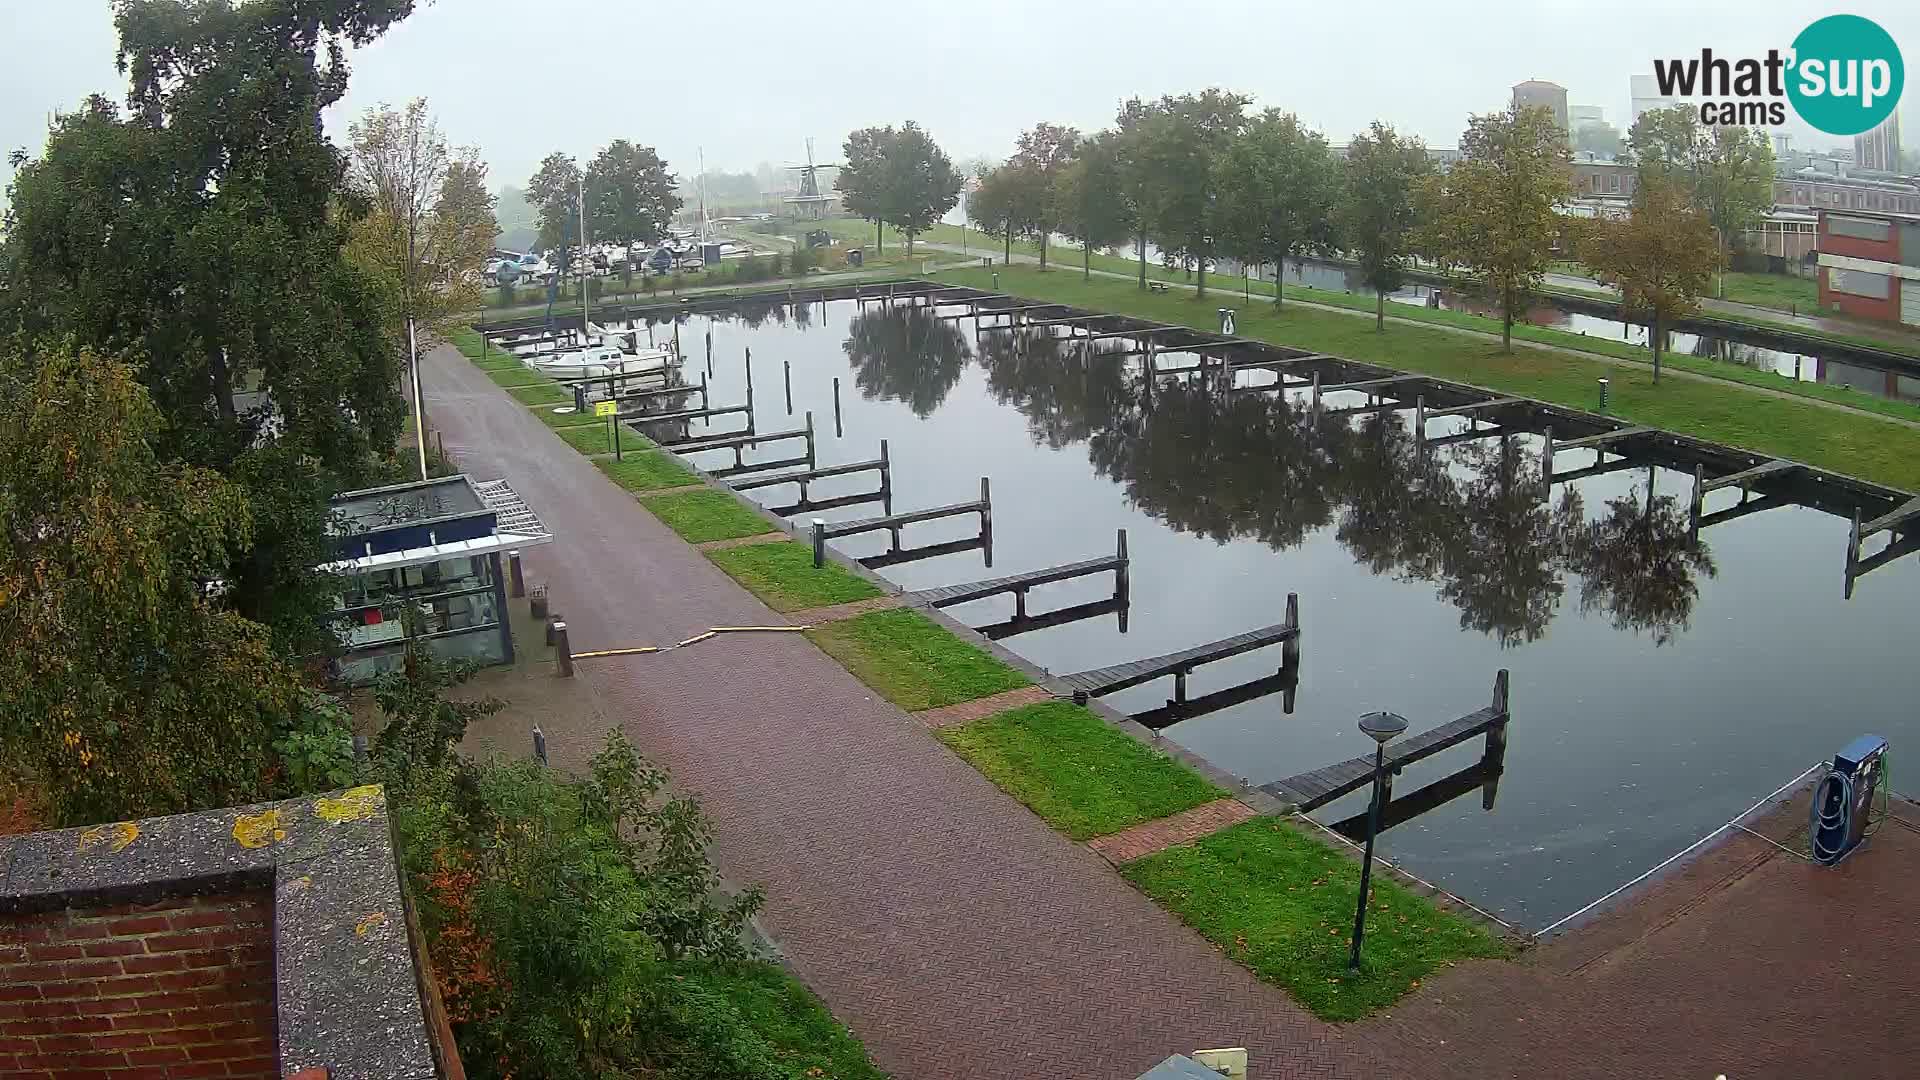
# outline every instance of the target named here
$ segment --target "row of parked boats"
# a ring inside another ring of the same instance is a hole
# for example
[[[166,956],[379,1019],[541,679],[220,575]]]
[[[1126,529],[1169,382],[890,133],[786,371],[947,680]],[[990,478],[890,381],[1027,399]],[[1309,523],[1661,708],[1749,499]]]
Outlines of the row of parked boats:
[[[644,328],[616,330],[588,322],[584,330],[576,328],[561,330],[536,329],[517,337],[502,339],[496,343],[514,354],[530,369],[552,379],[596,378],[608,376],[664,376],[679,365],[680,358],[672,347],[660,347],[643,343]]]

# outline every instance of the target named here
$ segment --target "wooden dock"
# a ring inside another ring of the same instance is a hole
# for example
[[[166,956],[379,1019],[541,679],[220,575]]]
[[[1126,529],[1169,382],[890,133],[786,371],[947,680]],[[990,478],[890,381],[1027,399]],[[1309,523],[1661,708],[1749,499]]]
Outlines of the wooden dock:
[[[1116,575],[1114,597],[1119,598],[1130,592],[1126,529],[1117,532],[1116,554],[983,581],[934,588],[908,593],[904,597],[909,603],[937,608],[953,606],[1008,593],[1016,598],[1015,620],[1027,618],[1026,601],[1028,591],[1035,586],[1113,571]]]
[[[812,510],[824,510],[881,501],[891,505],[892,479],[888,439],[881,439],[878,458],[872,460],[817,467],[753,477],[729,485],[739,492],[789,484],[797,485],[800,497],[793,504],[769,509],[781,517]],[[835,497],[818,501],[811,499],[810,484],[821,479],[870,472],[880,473],[880,488],[874,492]]]
[[[1707,478],[1704,465],[1696,462],[1689,512],[1691,530],[1696,534],[1702,529],[1705,496],[1714,491],[1730,487],[1739,487],[1742,493],[1741,506],[1749,505],[1748,496],[1757,481],[1791,472],[1801,467],[1797,463],[1782,459],[1770,459],[1748,468],[1714,478]]]
[[[1061,676],[1056,680],[1079,704],[1169,675],[1176,679],[1175,702],[1184,702],[1186,678],[1195,667],[1278,643],[1284,646],[1282,669],[1297,667],[1300,629],[1297,594],[1289,593],[1286,620],[1282,623],[1243,633],[1169,654]]]
[[[1389,777],[1407,766],[1477,737],[1486,737],[1485,761],[1503,761],[1510,718],[1508,672],[1503,668],[1496,676],[1492,702],[1484,708],[1414,736],[1387,745],[1385,764]],[[1259,786],[1261,790],[1294,805],[1304,813],[1371,784],[1374,771],[1374,758],[1368,754]]]
[[[843,522],[830,523],[817,519],[811,523],[813,565],[818,568],[824,565],[827,539],[881,531],[890,532],[894,552],[900,551],[901,530],[907,525],[950,517],[979,514],[982,537],[991,533],[991,499],[989,478],[981,477],[980,498],[973,501]]]
[[[1282,695],[1282,713],[1290,716],[1294,711],[1299,675],[1296,665],[1232,687],[1183,700],[1168,699],[1165,705],[1133,714],[1128,718],[1152,730],[1158,731],[1187,720],[1277,693]]]
[[[662,448],[681,456],[731,448],[734,452],[734,466],[707,470],[710,475],[723,476],[801,465],[809,469],[815,468],[815,438],[811,411],[807,411],[805,427],[787,431],[766,433],[751,432],[721,437],[661,443]],[[803,456],[770,462],[748,463],[743,460],[744,449],[766,443],[802,439],[806,442],[806,450]]]

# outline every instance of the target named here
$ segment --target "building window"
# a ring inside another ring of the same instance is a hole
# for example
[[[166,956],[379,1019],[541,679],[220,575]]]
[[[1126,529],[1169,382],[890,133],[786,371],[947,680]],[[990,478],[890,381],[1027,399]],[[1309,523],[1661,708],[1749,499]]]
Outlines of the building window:
[[[1828,286],[1831,291],[1854,296],[1883,300],[1889,298],[1891,278],[1887,275],[1829,266],[1827,270],[1828,276]]]
[[[1827,230],[1830,235],[1860,239],[1884,243],[1890,239],[1890,224],[1885,221],[1836,215],[1829,215],[1827,219]]]

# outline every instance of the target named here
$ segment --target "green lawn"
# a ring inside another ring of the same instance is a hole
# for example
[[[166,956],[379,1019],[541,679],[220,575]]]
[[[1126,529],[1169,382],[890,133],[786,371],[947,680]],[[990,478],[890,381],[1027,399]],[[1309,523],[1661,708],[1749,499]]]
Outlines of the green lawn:
[[[1815,278],[1755,272],[1730,272],[1724,275],[1725,300],[1800,313],[1818,313],[1818,288]]]
[[[619,486],[631,492],[642,493],[696,483],[699,479],[671,455],[660,451],[643,451],[624,454],[624,461],[605,458],[595,460],[594,464]]]
[[[976,722],[941,729],[939,738],[1056,829],[1077,841],[1108,834],[1215,800],[1225,793],[1187,766],[1151,748],[1104,722],[1089,710],[1067,702],[1053,701],[1019,707]]]
[[[523,365],[516,363],[510,367],[498,366],[482,366],[483,371],[491,381],[503,387],[540,386],[553,386],[552,381],[528,369]]]
[[[867,599],[882,595],[879,588],[831,560],[817,570],[812,564],[810,547],[790,541],[740,546],[708,552],[707,557],[731,577],[777,611],[788,612]]]
[[[614,452],[607,423],[603,420],[593,424],[583,424],[557,429],[556,432],[562,439],[579,452],[585,455],[591,455]],[[626,444],[623,434],[623,450]]]
[[[1030,685],[1025,676],[918,613],[906,610],[886,610],[824,625],[805,631],[811,640],[874,690],[904,709],[914,711],[944,706]]]
[[[571,394],[560,387],[550,384],[513,386],[508,388],[509,394],[524,404],[531,405],[552,405],[571,404],[574,400]]]
[[[681,996],[703,995],[706,1009],[727,1009],[740,1015],[763,1046],[729,1048],[744,1057],[755,1053],[770,1063],[781,1080],[887,1080],[887,1075],[872,1064],[860,1040],[841,1024],[810,991],[776,965],[765,963],[707,964],[693,963],[674,988]]]
[[[1299,306],[1274,311],[1269,304],[1244,310],[1237,324],[1238,334],[1465,382],[1587,410],[1596,407],[1596,379],[1611,379],[1611,415],[1800,461],[1908,489],[1920,489],[1920,430],[1794,400],[1747,392],[1715,382],[1670,379],[1653,386],[1650,368],[1610,365],[1576,356],[1517,345],[1512,355],[1501,354],[1497,342],[1481,341],[1425,327],[1391,324],[1380,334],[1367,321]],[[1131,283],[1102,278],[1083,283],[1078,276],[1016,267],[1000,270],[1002,292],[1207,329],[1216,326],[1215,299],[1202,302],[1185,293],[1141,293]],[[984,271],[964,270],[940,274],[941,281],[984,287],[990,284]]]
[[[691,544],[758,535],[776,531],[776,527],[758,514],[744,506],[732,494],[710,490],[641,498],[642,505]]]
[[[1438,908],[1377,872],[1373,877],[1361,973],[1353,976],[1346,968],[1358,889],[1359,863],[1279,818],[1256,818],[1189,844],[1170,848],[1125,865],[1120,873],[1261,978],[1282,987],[1323,1020],[1354,1021],[1398,1000],[1436,970],[1463,959],[1506,956],[1506,945],[1479,927]]]

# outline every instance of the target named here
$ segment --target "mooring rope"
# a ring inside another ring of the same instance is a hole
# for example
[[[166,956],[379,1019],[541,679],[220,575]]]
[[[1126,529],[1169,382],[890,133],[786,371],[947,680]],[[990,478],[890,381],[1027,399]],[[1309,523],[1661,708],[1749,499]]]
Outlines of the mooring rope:
[[[707,640],[721,634],[759,632],[799,632],[811,629],[811,625],[788,625],[784,626],[733,626],[713,627],[704,632],[684,640],[665,646],[640,646],[571,653],[573,659],[600,658],[618,656],[647,654],[668,652]]]

